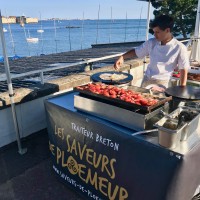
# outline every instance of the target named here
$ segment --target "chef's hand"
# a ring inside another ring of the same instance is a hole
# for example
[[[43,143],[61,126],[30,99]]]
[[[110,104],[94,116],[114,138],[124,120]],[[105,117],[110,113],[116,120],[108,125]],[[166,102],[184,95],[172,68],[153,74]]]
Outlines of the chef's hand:
[[[119,70],[121,66],[124,62],[123,56],[121,56],[115,61],[114,66],[115,70]]]
[[[156,86],[151,87],[151,89],[152,91],[163,92],[165,91],[165,88],[160,87],[155,85]]]

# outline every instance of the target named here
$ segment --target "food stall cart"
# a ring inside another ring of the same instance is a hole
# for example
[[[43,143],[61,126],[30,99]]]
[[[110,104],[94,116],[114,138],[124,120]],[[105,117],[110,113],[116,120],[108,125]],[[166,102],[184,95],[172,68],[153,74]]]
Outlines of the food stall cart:
[[[45,100],[49,138],[49,147],[53,163],[53,169],[61,181],[79,193],[87,199],[106,200],[104,199],[115,200],[123,200],[127,199],[132,200],[142,200],[146,199],[157,200],[191,200],[196,189],[200,183],[200,130],[195,130],[187,140],[181,142],[173,149],[164,148],[158,144],[158,130],[144,134],[139,134],[127,125],[117,123],[114,120],[106,119],[93,113],[74,107],[74,97],[80,95],[80,91],[71,91]],[[115,115],[120,115],[119,111],[115,109]],[[81,105],[82,109],[84,106],[84,101]],[[107,110],[108,113],[113,111]],[[121,117],[126,119],[126,116]],[[129,119],[131,115],[129,112]]]

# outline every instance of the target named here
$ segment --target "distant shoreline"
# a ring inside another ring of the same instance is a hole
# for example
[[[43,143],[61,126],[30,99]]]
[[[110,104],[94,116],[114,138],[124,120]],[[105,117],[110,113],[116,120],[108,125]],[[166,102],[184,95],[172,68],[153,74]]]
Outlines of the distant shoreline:
[[[43,21],[48,21],[57,20],[61,21],[68,20],[68,21],[81,20],[85,21],[86,20],[95,20],[93,21],[98,20],[98,19],[88,19],[90,18],[86,19],[81,19],[77,18],[75,19],[61,18],[48,18],[46,19],[40,19]],[[132,18],[128,19],[116,19],[118,18],[114,19],[110,20],[112,19],[99,19],[99,20],[103,21],[101,20],[108,20],[112,21],[119,20],[139,20],[137,19],[130,19]],[[146,19],[138,19],[141,20],[145,20],[146,22]]]

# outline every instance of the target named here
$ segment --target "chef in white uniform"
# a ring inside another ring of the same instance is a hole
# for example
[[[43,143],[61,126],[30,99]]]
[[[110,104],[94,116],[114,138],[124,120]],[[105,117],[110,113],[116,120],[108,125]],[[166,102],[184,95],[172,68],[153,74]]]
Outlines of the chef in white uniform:
[[[148,87],[148,85],[153,85],[152,89],[158,91],[164,91],[168,87],[170,79],[174,70],[178,68],[180,71],[180,85],[185,87],[187,80],[187,75],[189,64],[189,59],[186,46],[173,37],[172,33],[173,24],[174,26],[173,18],[167,15],[160,15],[153,20],[150,25],[154,33],[155,38],[152,38],[145,42],[141,45],[125,53],[117,59],[114,65],[114,69],[119,69],[123,63],[125,59],[134,57],[135,56],[142,59],[146,56],[149,56],[150,62],[147,67],[142,83],[142,87]]]

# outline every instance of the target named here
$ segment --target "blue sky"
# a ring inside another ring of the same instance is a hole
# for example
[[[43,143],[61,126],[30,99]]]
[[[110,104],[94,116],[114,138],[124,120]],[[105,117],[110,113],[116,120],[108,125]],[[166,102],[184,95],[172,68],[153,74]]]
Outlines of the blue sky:
[[[111,6],[112,8],[112,18],[119,19],[125,19],[127,14],[127,18],[135,19],[139,19],[141,14],[141,18],[147,18],[148,2],[141,1],[135,0],[30,0],[1,0],[0,8],[3,15],[8,16],[18,16],[24,14],[28,17],[39,17],[41,12],[42,19],[57,17],[60,18],[74,19],[77,18],[83,18],[83,12],[85,19],[98,19],[98,10],[100,4],[100,19],[111,19]],[[150,12],[152,13],[153,8]]]

